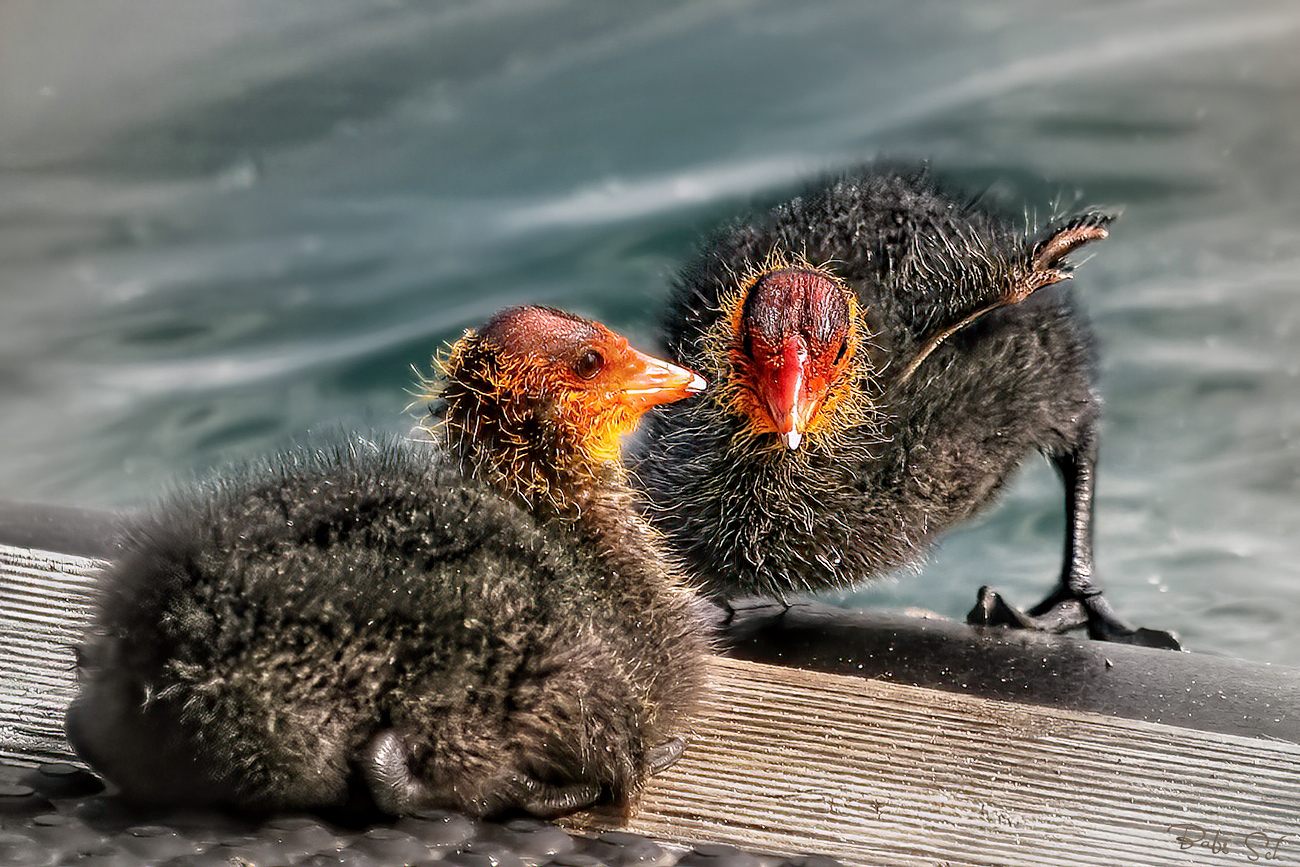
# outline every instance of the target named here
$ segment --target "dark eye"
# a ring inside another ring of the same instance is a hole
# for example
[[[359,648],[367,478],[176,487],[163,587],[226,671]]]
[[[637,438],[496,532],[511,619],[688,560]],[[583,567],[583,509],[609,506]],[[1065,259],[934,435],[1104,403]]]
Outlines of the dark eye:
[[[588,349],[574,364],[574,371],[577,376],[585,380],[593,379],[604,367],[604,360],[600,353],[593,349]]]
[[[844,359],[847,353],[848,345],[847,340],[842,341],[834,361],[835,365],[841,363]]]

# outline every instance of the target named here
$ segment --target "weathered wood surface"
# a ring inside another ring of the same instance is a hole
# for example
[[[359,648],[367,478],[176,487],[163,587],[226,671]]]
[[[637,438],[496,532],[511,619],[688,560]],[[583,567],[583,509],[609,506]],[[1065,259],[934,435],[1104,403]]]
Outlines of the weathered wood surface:
[[[629,830],[683,843],[717,842],[782,853],[822,853],[862,865],[1017,864],[1300,864],[1300,743],[1289,736],[1300,713],[1296,670],[1137,649],[1094,648],[1081,641],[989,637],[960,626],[890,620],[892,633],[873,636],[870,624],[849,618],[823,631],[830,643],[813,640],[830,614],[813,607],[777,618],[791,638],[777,654],[826,669],[888,668],[885,677],[937,678],[953,688],[941,690],[871,678],[719,658],[707,706],[683,760],[653,781]],[[70,757],[60,729],[63,709],[75,690],[70,648],[86,615],[95,559],[0,545],[0,758],[29,763]],[[1190,709],[1160,697],[1181,726],[1048,706],[1088,690],[1072,685],[1051,701],[1034,703],[1032,677],[1011,674],[1013,702],[954,690],[990,678],[980,641],[1004,647],[995,653],[1055,683],[1063,669],[1091,673],[1095,690],[1119,689],[1129,706],[1138,700],[1124,684],[1140,679],[1144,659],[1160,672],[1164,693],[1181,677],[1197,699]],[[1198,658],[1212,674],[1253,673],[1250,684],[1197,682]],[[1224,715],[1202,712],[1217,688],[1233,717],[1251,716],[1224,732]],[[753,630],[737,629],[735,651],[753,656],[763,652]],[[1106,686],[1107,671],[1130,667],[1119,688]],[[904,660],[919,647],[940,661]],[[774,641],[775,620],[757,630]],[[911,629],[926,639],[907,641]]]
[[[1300,668],[1192,653],[1182,653],[1019,630],[974,627],[951,619],[866,610],[850,611],[822,604],[800,603],[787,608],[770,602],[749,604],[737,610],[727,632],[729,655],[760,661],[927,687],[1028,704],[1083,711],[1235,735],[1281,739],[1300,744]]]
[[[654,780],[629,830],[682,843],[708,840],[781,853],[824,853],[860,865],[1165,865],[1300,864],[1300,745],[1017,704],[909,686],[729,659],[718,659],[711,698],[683,760]]]
[[[87,620],[89,595],[92,587],[91,573],[99,561],[89,558],[0,545],[0,761],[22,764],[67,760],[71,754],[62,733],[62,716],[76,691],[73,648]]]

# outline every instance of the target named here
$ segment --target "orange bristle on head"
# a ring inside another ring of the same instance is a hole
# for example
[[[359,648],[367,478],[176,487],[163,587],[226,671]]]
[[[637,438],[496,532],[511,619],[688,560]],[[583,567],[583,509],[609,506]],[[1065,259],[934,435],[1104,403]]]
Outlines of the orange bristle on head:
[[[514,489],[528,489],[566,474],[595,472],[599,467],[620,472],[620,437],[634,429],[641,415],[652,406],[698,393],[705,385],[696,374],[632,349],[624,338],[602,325],[551,308],[530,306],[505,309],[456,343],[443,366],[446,380],[440,395],[447,402],[446,435],[450,444],[463,454],[474,454],[478,464],[491,464]]]
[[[815,438],[859,421],[862,413],[852,411],[859,391],[853,387],[854,371],[861,367],[862,343],[867,337],[855,293],[827,268],[815,266],[800,258],[787,259],[773,254],[763,266],[740,281],[739,290],[723,301],[722,333],[713,341],[724,354],[728,375],[718,394],[732,412],[744,419],[750,436],[776,434],[775,441],[792,450],[799,447],[806,436]]]

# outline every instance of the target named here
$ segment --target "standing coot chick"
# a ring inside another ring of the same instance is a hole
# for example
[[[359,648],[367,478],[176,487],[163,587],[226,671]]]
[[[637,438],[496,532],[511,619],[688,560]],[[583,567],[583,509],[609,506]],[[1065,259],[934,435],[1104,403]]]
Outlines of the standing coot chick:
[[[619,440],[650,406],[697,393],[705,383],[689,371],[639,353],[605,327],[546,308],[522,307],[502,312],[457,343],[444,366],[445,420],[432,430],[434,455],[406,443],[351,443],[294,452],[174,497],[132,531],[103,579],[97,615],[78,654],[82,692],[68,712],[67,733],[79,753],[135,801],[229,806],[252,810],[329,807],[367,790],[376,807],[394,815],[437,806],[484,816],[519,811],[548,817],[605,801],[629,810],[646,776],[675,759],[684,743],[678,734],[702,688],[707,640],[695,594],[661,554],[659,538],[640,518],[619,461]]]
[[[856,585],[916,560],[944,531],[987,506],[1030,450],[1049,456],[1065,482],[1068,527],[1060,586],[1026,615],[984,587],[970,621],[1061,631],[1086,623],[1093,637],[1176,648],[1171,634],[1131,627],[1116,616],[1092,578],[1092,509],[1100,407],[1092,336],[1061,283],[1071,275],[1065,258],[1080,246],[1105,237],[1110,217],[1093,211],[1063,219],[1026,238],[999,214],[950,199],[922,172],[866,171],[842,178],[779,206],[759,220],[724,229],[675,285],[664,329],[671,354],[711,379],[708,394],[654,414],[635,470],[654,504],[653,515],[714,597],[784,594]]]

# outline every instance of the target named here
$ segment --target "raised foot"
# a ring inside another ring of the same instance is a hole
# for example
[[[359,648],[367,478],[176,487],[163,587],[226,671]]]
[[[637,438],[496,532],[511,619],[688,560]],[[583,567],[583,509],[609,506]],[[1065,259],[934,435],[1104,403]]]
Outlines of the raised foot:
[[[967,615],[967,624],[1025,629],[1053,633],[1060,633],[1087,626],[1090,638],[1161,649],[1182,650],[1181,644],[1173,634],[1167,631],[1132,627],[1120,620],[1100,594],[1081,599],[1054,594],[1027,613],[1009,604],[998,592],[985,585],[979,591],[976,604]]]

